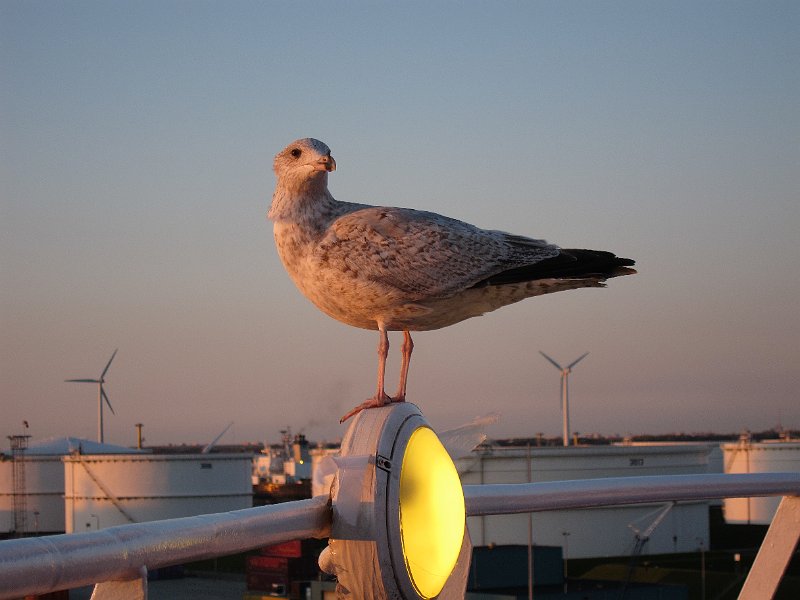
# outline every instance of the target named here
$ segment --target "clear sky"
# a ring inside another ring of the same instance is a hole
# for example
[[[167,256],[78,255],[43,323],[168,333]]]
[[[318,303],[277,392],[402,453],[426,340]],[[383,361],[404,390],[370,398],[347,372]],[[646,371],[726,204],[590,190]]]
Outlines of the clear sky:
[[[344,430],[337,417],[374,393],[377,333],[347,327],[321,314],[295,289],[279,262],[266,216],[274,186],[272,156],[295,138],[310,136],[326,141],[338,163],[329,186],[338,199],[434,210],[486,227],[547,239],[562,246],[607,249],[636,260],[641,274],[611,281],[606,290],[579,290],[532,299],[444,330],[417,334],[408,393],[437,428],[448,428],[494,410],[502,416],[492,436],[560,434],[559,373],[537,353],[543,350],[564,364],[590,351],[571,376],[572,427],[579,432],[658,433],[800,427],[800,197],[800,3],[788,2],[187,2],[56,2],[7,0],[0,3],[0,393],[2,436],[20,432],[25,419],[33,436],[96,436],[96,390],[64,379],[97,377],[117,346],[106,387],[117,414],[106,418],[106,442],[133,445],[138,421],[149,443],[208,441],[234,420],[225,441],[276,440],[286,425],[316,440],[336,440]],[[393,335],[387,386],[393,392],[398,369],[400,337]]]

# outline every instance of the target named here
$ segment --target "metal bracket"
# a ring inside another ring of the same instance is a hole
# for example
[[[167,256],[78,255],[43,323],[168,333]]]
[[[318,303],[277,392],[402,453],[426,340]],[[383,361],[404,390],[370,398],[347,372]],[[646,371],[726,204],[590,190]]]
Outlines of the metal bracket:
[[[98,583],[95,586],[90,600],[147,600],[148,593],[147,576],[147,571],[146,567],[142,566],[139,571],[139,576],[134,579],[118,581],[110,581]]]
[[[788,565],[800,538],[800,496],[784,496],[773,519],[739,596],[739,600],[761,600],[774,597],[784,572]]]
[[[392,472],[391,471],[392,467],[391,460],[381,455],[376,455],[376,467],[388,473]]]

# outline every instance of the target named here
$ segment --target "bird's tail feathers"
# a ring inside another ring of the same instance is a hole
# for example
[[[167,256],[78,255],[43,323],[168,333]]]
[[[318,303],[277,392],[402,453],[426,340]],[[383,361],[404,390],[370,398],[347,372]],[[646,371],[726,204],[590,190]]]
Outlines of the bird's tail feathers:
[[[633,274],[637,272],[633,267],[635,260],[618,257],[611,252],[579,249],[562,249],[558,255],[532,264],[506,270],[491,276],[477,283],[474,287],[512,284],[545,279],[572,280],[594,280],[599,283],[610,278]]]

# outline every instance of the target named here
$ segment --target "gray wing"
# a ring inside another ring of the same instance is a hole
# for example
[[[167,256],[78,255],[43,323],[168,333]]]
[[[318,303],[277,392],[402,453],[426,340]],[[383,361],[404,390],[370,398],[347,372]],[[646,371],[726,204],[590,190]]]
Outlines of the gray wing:
[[[430,212],[396,208],[368,207],[343,215],[334,221],[316,249],[314,258],[332,267],[351,272],[403,292],[411,301],[425,298],[446,297],[507,269],[533,264],[559,254],[558,248],[543,241],[508,234],[503,232],[483,230],[466,223]]]

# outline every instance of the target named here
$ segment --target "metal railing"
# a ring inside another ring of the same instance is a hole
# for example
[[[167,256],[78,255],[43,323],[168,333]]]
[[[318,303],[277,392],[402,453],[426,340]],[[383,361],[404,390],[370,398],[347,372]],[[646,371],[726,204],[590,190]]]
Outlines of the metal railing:
[[[297,539],[326,537],[330,529],[331,510],[326,496],[312,499],[209,515],[118,526],[94,532],[19,539],[0,542],[0,600],[95,584],[94,599],[117,597],[146,598],[146,570],[247,551],[259,547]],[[525,484],[469,485],[463,487],[468,516],[519,513],[671,501],[767,496],[784,496],[740,595],[741,600],[760,600],[771,597],[778,585],[800,537],[800,473],[766,473],[762,474],[688,475],[614,478]]]
[[[298,539],[327,537],[330,524],[330,512],[327,499],[322,496],[312,499],[214,514],[116,526],[94,532],[25,538],[0,542],[0,598],[9,599],[106,582],[142,579],[148,570],[242,552],[258,547]]]

